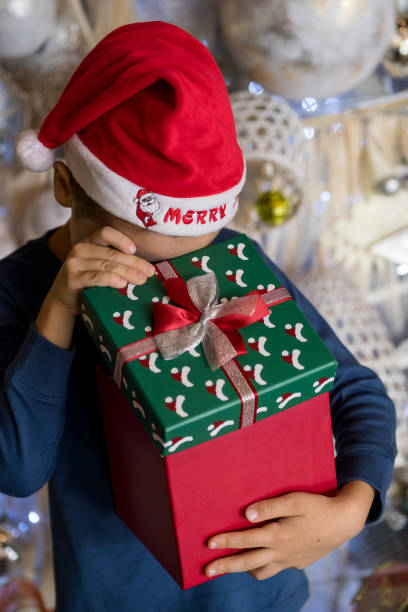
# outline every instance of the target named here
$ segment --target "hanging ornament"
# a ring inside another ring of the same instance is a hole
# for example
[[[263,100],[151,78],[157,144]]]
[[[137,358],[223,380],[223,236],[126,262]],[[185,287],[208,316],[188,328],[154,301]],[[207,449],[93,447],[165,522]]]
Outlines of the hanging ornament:
[[[264,193],[257,199],[256,206],[259,217],[265,224],[278,226],[281,225],[290,218],[292,210],[291,202],[279,191],[268,191]]]
[[[250,79],[263,84],[271,93],[298,100],[309,97],[325,98],[339,94],[354,87],[374,70],[390,43],[395,27],[395,3],[390,0],[265,0],[259,0],[255,3],[244,0],[224,0],[220,5],[221,25],[226,43],[237,64],[246,72]]]
[[[249,224],[253,230],[259,229],[262,224],[280,226],[295,214],[302,201],[307,162],[306,141],[302,124],[298,116],[288,104],[263,91],[257,96],[248,91],[233,93],[230,97],[237,130],[237,136],[245,157],[248,169],[246,186],[240,196],[240,209],[235,223],[248,226],[248,221],[245,217],[250,209],[251,220]],[[256,206],[252,206],[255,200]]]
[[[391,42],[391,45],[382,62],[384,67],[391,76],[395,78],[404,78],[408,77],[408,12],[399,15],[397,21],[397,28]]]
[[[56,0],[2,0],[0,7],[0,58],[4,59],[13,58],[26,57],[38,51],[48,38],[52,35],[56,12]]]

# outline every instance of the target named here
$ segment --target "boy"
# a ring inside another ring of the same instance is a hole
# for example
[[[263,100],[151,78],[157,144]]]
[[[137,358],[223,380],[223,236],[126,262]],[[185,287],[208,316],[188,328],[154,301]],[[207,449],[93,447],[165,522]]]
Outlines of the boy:
[[[25,245],[0,262],[0,371],[3,379],[0,397],[0,491],[21,497],[33,493],[49,480],[57,602],[56,612],[208,611],[239,612],[271,611],[294,612],[300,609],[309,595],[303,568],[360,532],[366,522],[376,521],[383,511],[385,494],[391,480],[395,453],[395,412],[377,375],[357,363],[318,313],[265,254],[261,253],[340,363],[331,399],[333,424],[337,447],[338,494],[333,498],[305,493],[292,493],[259,502],[246,510],[248,530],[212,536],[209,547],[240,548],[242,552],[214,561],[202,569],[209,575],[226,574],[184,592],[114,513],[102,425],[92,367],[100,358],[79,316],[81,289],[99,284],[121,289],[129,282],[141,286],[154,271],[151,262],[174,257],[235,235],[223,227],[236,211],[237,198],[245,179],[245,168],[222,75],[207,48],[181,29],[162,22],[128,24],[111,33],[83,60],[37,136],[24,134],[16,147],[26,167],[41,171],[53,165],[52,149],[64,143],[66,163],[54,162],[54,191],[59,204],[73,209],[70,221]]]

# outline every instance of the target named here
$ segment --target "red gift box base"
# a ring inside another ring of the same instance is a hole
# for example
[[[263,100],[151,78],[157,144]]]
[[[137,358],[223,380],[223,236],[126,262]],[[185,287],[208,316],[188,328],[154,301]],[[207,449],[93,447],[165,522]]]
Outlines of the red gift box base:
[[[203,567],[215,558],[233,554],[236,549],[210,550],[206,545],[207,538],[218,533],[248,528],[252,525],[244,516],[244,510],[252,502],[292,491],[333,494],[336,490],[336,481],[329,398],[325,393],[257,423],[170,456],[162,457],[142,426],[137,416],[113,381],[96,368],[116,512],[184,590],[211,579],[203,574]]]

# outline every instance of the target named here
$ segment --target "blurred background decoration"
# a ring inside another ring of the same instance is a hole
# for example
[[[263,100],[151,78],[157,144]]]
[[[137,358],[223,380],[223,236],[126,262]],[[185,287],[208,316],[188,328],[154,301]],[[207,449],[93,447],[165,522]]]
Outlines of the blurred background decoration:
[[[384,324],[377,309],[368,303],[364,291],[351,280],[349,271],[342,270],[336,265],[327,265],[327,261],[321,256],[318,262],[308,274],[299,276],[296,280],[297,285],[325,318],[341,340],[361,363],[376,372],[381,379],[395,405],[397,414],[397,440],[398,454],[395,465],[400,468],[408,464],[408,421],[406,412],[408,408],[408,385],[404,370],[408,365],[398,349],[391,340],[387,328]]]
[[[224,0],[220,5],[222,31],[231,54],[241,70],[245,71],[250,79],[262,83],[271,93],[293,99],[301,99],[310,95],[321,98],[337,95],[354,87],[373,71],[389,46],[394,31],[395,7],[391,0],[310,0],[306,1],[292,0],[259,0],[249,3],[245,0]]]
[[[53,171],[35,174],[17,167],[13,143],[21,129],[40,126],[82,57],[111,29],[133,21],[164,20],[183,27],[207,46],[217,60],[230,95],[239,140],[247,162],[247,181],[240,197],[240,209],[231,226],[260,241],[267,252],[316,305],[355,356],[379,374],[396,405],[398,422],[397,432],[399,455],[384,520],[308,569],[312,595],[303,612],[347,611],[355,595],[354,609],[363,609],[365,595],[374,583],[369,577],[379,565],[381,578],[395,567],[382,565],[389,560],[407,561],[408,529],[408,15],[408,0],[206,0],[0,0],[0,257],[4,257],[22,243],[66,222],[70,212],[57,205],[53,196]],[[11,610],[43,610],[54,606],[47,492],[45,488],[35,496],[18,500],[0,494],[0,610],[6,598],[21,597]],[[44,602],[37,598],[34,585],[40,586]],[[398,565],[399,576],[406,571]]]
[[[215,2],[199,0],[135,0],[133,4],[136,16],[138,21],[149,21],[158,20],[173,23],[186,30],[192,35],[200,40],[204,44],[214,53],[214,48],[217,34],[216,29],[216,17],[218,10]]]
[[[403,78],[408,76],[408,11],[404,11],[399,14],[397,22],[397,29],[393,36],[391,45],[383,59],[383,65],[390,75],[397,78]]]

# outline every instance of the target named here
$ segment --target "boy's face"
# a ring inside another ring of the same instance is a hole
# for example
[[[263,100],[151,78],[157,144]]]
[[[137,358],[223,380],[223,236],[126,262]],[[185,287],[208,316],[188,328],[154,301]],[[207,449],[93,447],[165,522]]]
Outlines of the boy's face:
[[[101,214],[93,215],[91,209],[89,215],[83,213],[83,207],[78,206],[71,192],[70,185],[70,174],[68,168],[61,162],[55,163],[54,189],[55,197],[59,203],[73,210],[69,222],[70,239],[71,247],[104,225],[110,225],[130,238],[135,244],[137,248],[137,255],[150,262],[154,262],[179,256],[204,247],[211,243],[219,231],[214,232],[200,236],[168,236],[149,230],[141,228],[117,217],[104,210]]]
[[[179,256],[204,247],[211,243],[218,233],[216,232],[200,236],[168,236],[149,230],[141,228],[108,213],[106,213],[106,222],[102,219],[93,219],[76,215],[75,203],[72,208],[72,213],[70,224],[71,242],[72,246],[100,227],[106,225],[110,225],[130,238],[135,244],[137,248],[137,255],[150,262],[154,262]]]

